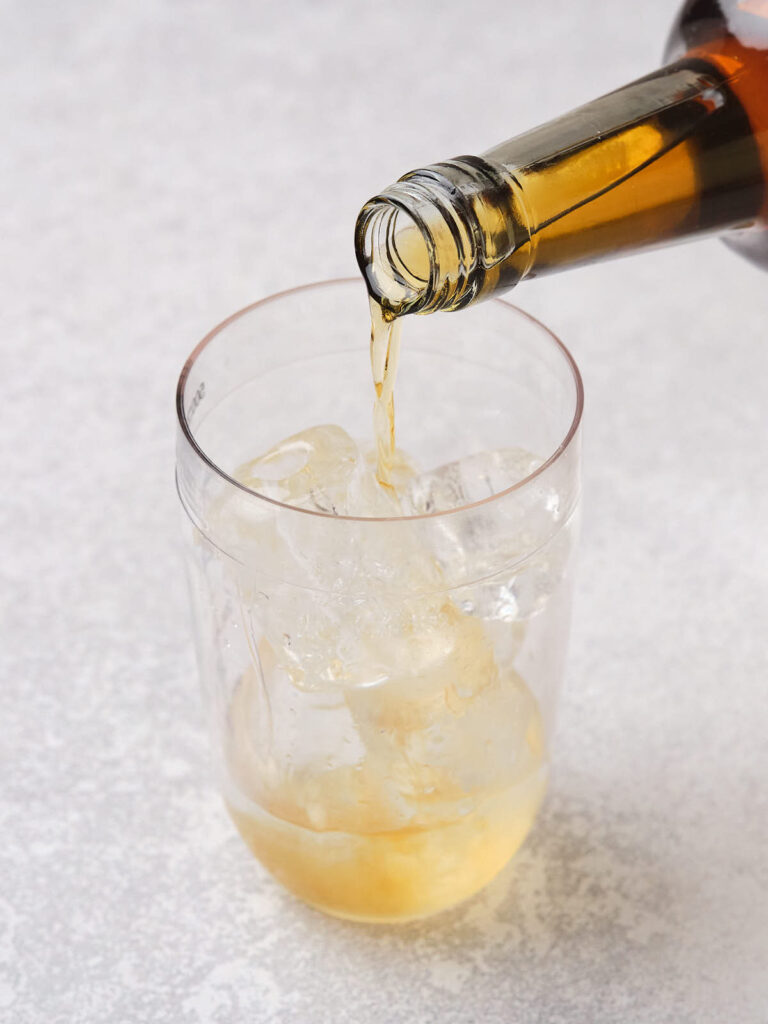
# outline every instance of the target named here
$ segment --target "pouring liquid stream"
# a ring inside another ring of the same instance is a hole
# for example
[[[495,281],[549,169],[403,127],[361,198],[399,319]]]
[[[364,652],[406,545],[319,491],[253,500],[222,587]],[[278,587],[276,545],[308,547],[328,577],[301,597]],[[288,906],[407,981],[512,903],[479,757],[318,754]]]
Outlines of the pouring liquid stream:
[[[370,352],[373,380],[375,392],[373,418],[377,481],[383,487],[393,492],[392,473],[395,456],[395,423],[394,390],[400,351],[401,333],[401,320],[385,310],[372,296],[369,300],[371,315],[371,333]]]

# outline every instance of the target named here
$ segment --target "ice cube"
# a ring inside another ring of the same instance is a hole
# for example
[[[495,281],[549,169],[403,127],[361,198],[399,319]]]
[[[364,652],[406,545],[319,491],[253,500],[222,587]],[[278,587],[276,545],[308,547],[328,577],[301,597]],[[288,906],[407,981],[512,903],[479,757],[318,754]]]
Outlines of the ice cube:
[[[409,481],[404,490],[403,499],[414,513],[420,514],[446,511],[468,505],[502,492],[530,475],[543,462],[540,458],[521,448],[506,448],[491,452],[478,453],[447,464],[429,472],[420,474]]]
[[[366,753],[366,763],[389,793],[388,799],[413,825],[441,819],[449,806],[452,814],[472,808],[476,792],[486,786],[504,786],[512,776],[527,770],[522,763],[525,737],[536,712],[536,703],[518,675],[509,669],[500,674],[492,643],[483,622],[464,615],[445,597],[439,602],[425,599],[411,608],[411,632],[397,628],[385,638],[379,651],[371,643],[370,652],[384,660],[388,676],[378,688],[346,690],[346,698]]]
[[[458,587],[453,596],[464,614],[506,623],[525,620],[541,611],[563,573],[572,544],[570,531],[563,528],[567,512],[555,482],[539,478],[517,493],[463,512],[461,507],[495,496],[534,473],[543,460],[522,448],[511,448],[469,456],[411,479],[403,502],[420,514],[455,509],[455,514],[437,517],[428,535],[432,549],[446,586]]]
[[[247,488],[265,496],[296,507],[332,514],[349,514],[350,495],[365,488],[368,467],[361,457],[357,444],[341,427],[329,424],[317,426],[298,433],[284,440],[265,453],[246,463],[236,471],[236,478]]]

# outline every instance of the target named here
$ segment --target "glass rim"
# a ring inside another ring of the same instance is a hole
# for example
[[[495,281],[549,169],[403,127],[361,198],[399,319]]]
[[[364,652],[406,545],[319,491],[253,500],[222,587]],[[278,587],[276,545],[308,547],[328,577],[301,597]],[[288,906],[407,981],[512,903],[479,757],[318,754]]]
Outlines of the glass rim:
[[[524,318],[547,334],[561,352],[571,372],[576,394],[575,409],[565,436],[553,452],[533,471],[507,488],[473,502],[448,509],[398,516],[367,516],[340,514],[304,508],[274,499],[249,488],[227,473],[210,458],[197,441],[187,417],[184,400],[184,392],[189,375],[197,359],[213,340],[235,321],[261,307],[293,295],[323,287],[356,284],[362,288],[366,285],[361,278],[348,277],[312,282],[280,291],[250,304],[229,316],[209,331],[191,352],[184,364],[177,383],[176,394],[176,414],[183,436],[196,455],[212,470],[227,483],[252,497],[282,509],[330,520],[378,523],[389,523],[426,520],[458,514],[487,505],[527,486],[557,462],[570,446],[581,423],[584,401],[583,381],[577,363],[569,350],[556,334],[542,322],[519,307],[501,298],[487,300],[502,306]]]

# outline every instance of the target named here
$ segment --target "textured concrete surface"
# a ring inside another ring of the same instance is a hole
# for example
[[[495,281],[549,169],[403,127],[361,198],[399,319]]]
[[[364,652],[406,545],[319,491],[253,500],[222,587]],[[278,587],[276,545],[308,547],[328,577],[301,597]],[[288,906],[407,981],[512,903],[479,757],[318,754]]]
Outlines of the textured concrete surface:
[[[766,418],[768,279],[713,240],[521,286],[516,300],[556,328],[580,360],[587,387],[585,525],[570,666],[559,728],[553,788],[537,828],[510,872],[474,901],[429,923],[383,930],[334,922],[297,904],[268,880],[235,835],[210,785],[177,535],[178,515],[172,482],[173,388],[183,358],[211,325],[256,298],[305,281],[355,272],[350,233],[359,202],[410,166],[487,146],[654,66],[670,19],[669,3],[621,4],[395,3],[33,2],[7,0],[0,13],[1,87],[3,456],[0,735],[0,1019],[11,1024],[145,1021],[159,1024],[409,1022],[764,1024],[768,1019],[768,849],[766,671],[768,660],[768,425]]]

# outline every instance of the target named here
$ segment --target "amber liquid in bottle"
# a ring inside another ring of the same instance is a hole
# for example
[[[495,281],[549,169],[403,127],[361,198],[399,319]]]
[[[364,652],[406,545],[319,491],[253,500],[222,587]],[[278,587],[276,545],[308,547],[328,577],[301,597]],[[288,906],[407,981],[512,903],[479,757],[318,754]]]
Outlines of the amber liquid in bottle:
[[[760,0],[695,0],[685,5],[672,34],[667,53],[680,57],[654,73],[476,157],[466,156],[410,172],[363,207],[356,229],[356,254],[371,294],[388,316],[459,309],[483,297],[509,288],[529,277],[711,232],[727,232],[729,242],[768,266],[768,4]]]

